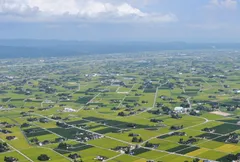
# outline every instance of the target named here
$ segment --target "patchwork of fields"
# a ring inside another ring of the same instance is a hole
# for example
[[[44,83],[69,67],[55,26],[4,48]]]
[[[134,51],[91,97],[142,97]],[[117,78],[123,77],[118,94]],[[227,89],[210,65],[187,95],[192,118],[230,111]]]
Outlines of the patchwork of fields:
[[[228,55],[223,52],[209,55],[209,51],[203,51],[197,56],[194,51],[185,51],[184,55],[180,55],[173,51],[167,54],[163,53],[158,53],[123,55],[107,55],[85,56],[78,58],[44,58],[44,62],[37,59],[7,60],[0,60],[0,120],[0,161],[6,161],[6,157],[14,158],[21,162],[34,161],[41,161],[41,155],[47,155],[47,161],[60,162],[70,161],[89,162],[103,161],[116,162],[146,162],[150,161],[163,162],[219,161],[226,162],[239,159],[240,147],[240,124],[239,119],[240,109],[240,70],[239,53],[232,54],[230,59]]]

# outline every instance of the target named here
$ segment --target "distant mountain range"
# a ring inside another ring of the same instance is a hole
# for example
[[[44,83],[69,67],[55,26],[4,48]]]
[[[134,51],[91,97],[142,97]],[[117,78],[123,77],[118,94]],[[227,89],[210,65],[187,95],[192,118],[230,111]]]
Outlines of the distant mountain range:
[[[0,40],[0,58],[8,58],[31,57],[48,57],[67,56],[71,56],[91,54],[115,53],[134,52],[150,51],[173,50],[193,50],[204,49],[208,50],[215,49],[240,49],[240,43],[196,43],[174,42],[161,43],[159,42],[105,42],[83,41],[70,41],[48,40],[23,40],[17,39],[19,40]]]

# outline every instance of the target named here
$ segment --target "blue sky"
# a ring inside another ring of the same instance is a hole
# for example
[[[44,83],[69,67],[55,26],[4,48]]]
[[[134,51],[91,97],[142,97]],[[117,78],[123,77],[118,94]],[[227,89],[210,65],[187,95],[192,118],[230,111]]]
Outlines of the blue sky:
[[[73,40],[122,41],[160,41],[164,42],[169,41],[206,42],[240,42],[240,0],[0,0],[0,39],[6,38],[9,39],[20,38],[33,39],[50,39]]]

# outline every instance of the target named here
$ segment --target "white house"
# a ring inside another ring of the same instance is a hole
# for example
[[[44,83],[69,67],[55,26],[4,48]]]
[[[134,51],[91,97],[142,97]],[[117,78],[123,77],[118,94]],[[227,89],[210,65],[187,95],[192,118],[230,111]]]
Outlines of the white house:
[[[175,106],[174,111],[178,113],[182,113],[184,108],[182,107],[176,107]]]
[[[76,110],[71,108],[64,108],[64,110],[62,111],[67,112],[76,112]]]
[[[240,92],[240,90],[235,90],[234,92],[237,94],[239,94]]]

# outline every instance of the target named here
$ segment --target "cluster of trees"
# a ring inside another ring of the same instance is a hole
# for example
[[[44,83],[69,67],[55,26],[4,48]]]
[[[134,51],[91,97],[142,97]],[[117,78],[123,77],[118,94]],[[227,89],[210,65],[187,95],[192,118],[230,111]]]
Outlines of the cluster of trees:
[[[169,112],[173,112],[172,111],[169,107],[165,106],[163,106],[162,109],[167,115]]]
[[[141,103],[146,104],[149,102],[146,100],[142,100]]]
[[[215,130],[211,128],[203,128],[202,131],[209,132],[209,133],[213,133]]]
[[[225,141],[226,142],[233,143],[237,144],[239,141],[239,135],[236,133],[230,133]]]
[[[73,162],[82,162],[81,158],[80,160],[81,156],[79,154],[75,153],[74,154],[70,154],[67,156],[75,161]],[[78,161],[78,159],[79,159],[79,160]]]
[[[4,160],[4,162],[18,162],[18,159],[13,157],[6,157],[5,155]]]
[[[153,114],[157,115],[161,114],[161,113],[160,109],[156,109],[158,110],[150,110],[147,112]]]
[[[205,111],[210,112],[215,110],[215,108],[210,108],[202,105],[198,105],[200,106],[197,106],[196,110]]]
[[[41,161],[46,161],[50,160],[50,157],[49,156],[45,154],[40,154],[42,155],[38,156],[38,160]]]
[[[139,140],[137,137],[133,137],[132,140],[132,142],[141,143],[143,142],[143,140],[140,136]]]
[[[121,109],[119,107],[114,107],[110,109],[116,111],[119,110]]]
[[[123,112],[119,112],[118,115],[118,116],[122,116],[122,117],[127,115]]]
[[[131,137],[135,137],[139,136],[139,134],[131,133],[130,132],[128,136]]]
[[[131,110],[133,109],[125,109],[125,111],[132,111],[127,114],[124,112],[120,112],[119,111],[118,116],[123,116],[121,117],[133,115],[137,113],[134,111]]]
[[[128,122],[127,127],[136,128],[136,124],[130,123],[129,124]]]
[[[70,126],[68,124],[60,122],[56,122],[56,124],[58,127],[65,128],[69,128]]]
[[[31,117],[26,120],[30,122],[38,121],[38,119],[37,118],[33,118]]]
[[[158,119],[152,118],[154,119],[150,119],[150,122],[158,123],[162,123],[164,121],[160,119]]]
[[[202,115],[193,110],[191,110],[189,114],[193,116],[199,116]]]
[[[171,133],[171,136],[185,136],[187,134],[184,132],[175,132]]]
[[[169,128],[172,130],[178,130],[183,129],[183,125],[179,126],[176,126],[174,125]]]
[[[66,143],[60,143],[58,146],[59,149],[67,150],[68,149],[72,146]]]
[[[153,148],[157,148],[159,145],[160,144],[155,144],[148,142],[146,142],[145,145],[145,147]]]
[[[199,158],[195,158],[195,160],[194,158],[192,162],[200,162],[200,159]]]
[[[28,123],[23,123],[21,126],[21,128],[24,128],[32,126]]]
[[[198,141],[197,140],[197,139],[192,137],[191,135],[188,140],[184,141],[183,138],[180,138],[179,140],[179,144],[182,144],[187,145],[192,144]]]
[[[230,161],[239,161],[240,159],[240,153],[236,153],[238,154],[231,154],[227,155],[226,159],[228,159]]]
[[[181,116],[180,115],[176,113],[172,113],[171,116],[172,118],[177,119],[179,119],[183,117]]]
[[[38,143],[39,141],[40,140],[36,137],[33,138],[29,141],[32,143]]]
[[[55,88],[51,88],[49,85],[42,83],[40,83],[39,86],[39,91],[43,91],[48,94],[54,94],[57,90]]]
[[[0,143],[0,152],[5,152],[10,150],[8,144],[4,142],[5,143]]]

